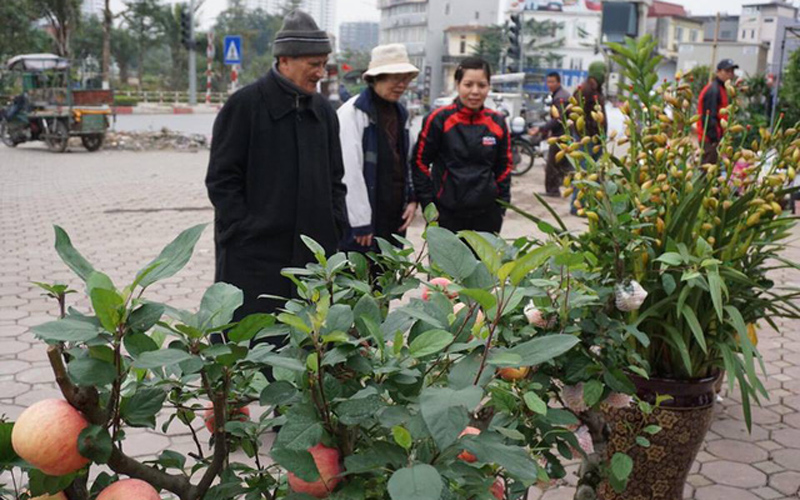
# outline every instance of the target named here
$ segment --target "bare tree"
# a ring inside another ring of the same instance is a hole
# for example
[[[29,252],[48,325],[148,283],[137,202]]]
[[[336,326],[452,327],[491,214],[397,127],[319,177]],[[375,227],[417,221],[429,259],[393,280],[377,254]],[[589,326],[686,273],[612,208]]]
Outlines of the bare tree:
[[[49,32],[55,43],[55,52],[60,56],[67,58],[71,57],[70,39],[80,20],[80,0],[32,0],[34,12],[47,20],[49,24]]]

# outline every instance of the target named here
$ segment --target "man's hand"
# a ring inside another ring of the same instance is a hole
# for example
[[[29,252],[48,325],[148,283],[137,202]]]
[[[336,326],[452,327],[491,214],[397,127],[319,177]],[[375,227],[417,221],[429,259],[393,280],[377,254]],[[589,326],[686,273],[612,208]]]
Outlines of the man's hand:
[[[357,243],[361,246],[366,247],[370,247],[372,244],[373,238],[373,234],[367,234],[369,235],[360,236],[356,236],[355,239]]]
[[[528,130],[528,134],[532,136],[534,136],[538,134],[540,130],[540,128],[538,127],[533,127]]]
[[[417,208],[417,202],[410,202],[407,206],[403,214],[403,225],[397,230],[401,232],[406,230],[414,220]]]

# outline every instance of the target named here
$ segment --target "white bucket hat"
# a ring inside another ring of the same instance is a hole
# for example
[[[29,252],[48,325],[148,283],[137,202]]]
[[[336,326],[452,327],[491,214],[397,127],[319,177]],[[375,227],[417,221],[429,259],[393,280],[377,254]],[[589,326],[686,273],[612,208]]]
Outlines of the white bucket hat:
[[[413,73],[415,76],[420,73],[418,68],[411,64],[404,44],[388,44],[378,46],[373,49],[371,54],[371,58],[368,70],[363,75],[364,78],[369,77],[375,77],[382,74],[398,74]]]

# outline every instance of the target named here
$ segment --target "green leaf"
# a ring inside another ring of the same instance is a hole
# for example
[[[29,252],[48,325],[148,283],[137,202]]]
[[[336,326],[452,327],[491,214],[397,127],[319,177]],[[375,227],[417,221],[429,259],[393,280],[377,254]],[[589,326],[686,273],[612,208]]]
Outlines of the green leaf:
[[[28,473],[30,493],[33,497],[47,494],[54,495],[66,489],[74,480],[78,473],[74,473],[63,476],[49,476],[37,469],[30,469]]]
[[[379,411],[383,408],[384,404],[380,396],[373,394],[364,398],[350,399],[342,402],[337,405],[334,411],[338,415],[341,422],[346,425],[357,425],[365,422],[376,416]]]
[[[642,436],[636,436],[635,440],[638,445],[645,448],[649,448],[651,445],[650,441],[646,438]]]
[[[155,341],[146,334],[142,333],[129,333],[123,339],[123,343],[127,351],[132,357],[136,358],[145,352],[155,351],[159,349],[159,347]]]
[[[541,415],[547,415],[548,407],[545,401],[541,399],[539,395],[533,392],[526,392],[523,397],[524,401],[529,409],[534,412]]]
[[[553,408],[548,408],[547,420],[551,425],[566,426],[578,425],[580,422],[576,416],[572,412],[565,410]]]
[[[487,268],[492,274],[496,274],[500,268],[501,262],[500,256],[497,251],[488,240],[475,231],[462,231],[457,234],[466,240]]]
[[[350,306],[343,304],[336,304],[331,306],[326,316],[324,326],[321,333],[325,335],[335,332],[348,332],[352,327],[354,320],[354,314]]]
[[[511,283],[517,285],[532,271],[540,267],[552,257],[563,250],[554,244],[549,244],[537,248],[529,252],[519,259],[516,264],[510,275]]]
[[[434,203],[429,203],[423,210],[423,215],[426,222],[430,223],[436,221],[439,217],[439,213]]]
[[[495,296],[487,291],[480,289],[467,288],[460,291],[459,294],[462,297],[466,296],[474,300],[486,311],[493,309],[497,303]]]
[[[588,380],[583,387],[583,398],[586,405],[593,408],[601,399],[604,391],[604,385],[598,380]]]
[[[674,277],[668,273],[664,273],[661,278],[662,284],[664,290],[667,295],[671,295],[675,290],[677,286]]]
[[[311,238],[305,235],[301,235],[300,237],[304,244],[312,253],[321,265],[325,266],[327,262],[325,255],[325,251],[323,247],[317,242]]]
[[[98,386],[98,387],[110,384],[116,379],[117,374],[114,365],[102,360],[90,357],[85,357],[72,360],[67,367],[71,379],[79,386],[87,387]]]
[[[95,314],[102,325],[107,331],[112,333],[116,332],[121,320],[121,313],[120,309],[123,304],[123,299],[116,291],[100,288],[96,288],[90,291],[90,297]]]
[[[375,441],[366,449],[353,455],[346,457],[344,461],[346,470],[348,474],[360,474],[377,470],[382,469],[388,465],[395,467],[401,467],[407,463],[407,454],[402,448],[392,443],[381,441]]]
[[[164,402],[167,396],[166,392],[157,388],[138,388],[132,396],[123,398],[120,409],[120,413],[123,419],[132,427],[144,427],[155,428],[157,414],[161,411]]]
[[[670,266],[680,266],[683,262],[683,257],[679,253],[675,252],[666,252],[655,259],[656,261],[661,262]]]
[[[101,331],[98,325],[84,319],[78,319],[68,317],[36,326],[32,330],[35,335],[41,339],[47,341],[58,341],[84,343],[94,339],[100,335]]]
[[[323,429],[321,423],[318,418],[315,409],[309,405],[294,405],[287,413],[287,421],[281,428],[276,439],[273,447],[296,450],[305,450],[320,443],[323,433]]]
[[[274,316],[268,314],[256,313],[245,317],[233,328],[228,333],[228,339],[232,342],[246,342],[252,340],[258,333],[267,328],[274,325],[276,321]]]
[[[659,433],[662,429],[660,426],[656,425],[648,425],[642,430],[646,433],[652,435]]]
[[[307,334],[311,333],[312,329],[303,319],[293,314],[287,313],[282,313],[277,316],[278,321]]]
[[[401,426],[394,426],[392,429],[393,439],[394,437],[395,442],[406,450],[410,450],[413,443],[412,436],[408,430]]]
[[[627,454],[616,452],[611,459],[611,473],[618,481],[624,481],[628,479],[633,469],[633,460]]]
[[[505,444],[500,435],[489,432],[484,432],[479,435],[461,438],[465,448],[476,456],[480,462],[495,464],[505,469],[507,473],[528,487],[537,481],[539,468],[526,449],[520,446],[513,446]]]
[[[404,468],[394,472],[388,482],[387,488],[392,500],[439,500],[444,486],[442,479],[438,471],[433,466],[425,464],[421,464],[408,468]],[[434,228],[429,226],[428,231]]]
[[[176,469],[183,471],[185,467],[186,461],[186,457],[183,455],[177,452],[169,450],[164,450],[158,457],[157,462],[161,465],[167,468],[171,468]]]
[[[156,351],[144,352],[133,363],[134,368],[150,369],[163,368],[175,365],[193,358],[191,354],[177,349],[169,348]]]
[[[701,326],[694,312],[688,305],[684,305],[681,311],[695,338],[703,353],[708,353],[705,336]]]
[[[488,359],[487,363],[493,366],[506,367],[517,367],[521,366],[522,358],[519,354],[515,354],[507,351],[505,352],[493,352]]]
[[[263,389],[260,395],[260,404],[263,406],[274,406],[288,404],[300,393],[289,381],[276,381],[271,383]]]
[[[717,268],[709,269],[707,278],[713,304],[719,320],[722,321],[723,317],[723,312],[722,291],[724,287]]]
[[[483,390],[476,386],[470,386],[457,391],[450,388],[443,388],[429,387],[424,389],[420,395],[420,409],[424,422],[440,449],[445,449],[456,441],[459,435],[469,423],[468,411],[472,411],[480,402],[483,396]]]
[[[107,463],[111,456],[112,452],[112,443],[111,438],[107,430],[103,427],[95,425],[90,425],[82,430],[78,439],[78,449],[80,454],[96,463],[101,464]]]
[[[305,364],[297,359],[286,357],[272,352],[272,346],[265,344],[258,344],[255,348],[251,349],[247,355],[247,360],[254,363],[261,363],[276,367],[298,372],[305,372],[306,368]]]
[[[317,481],[320,475],[313,457],[307,450],[302,450],[273,447],[270,452],[270,457],[282,467],[288,471],[293,473],[303,481],[312,482]]]
[[[242,290],[232,285],[223,282],[219,282],[214,284],[206,290],[201,301],[198,317],[203,329],[214,329],[230,323],[236,310],[243,304],[244,298]]]
[[[505,352],[519,355],[522,359],[520,366],[535,366],[551,360],[565,353],[577,345],[579,341],[578,337],[572,335],[556,334],[535,338],[520,344]]]
[[[433,262],[447,274],[457,279],[465,279],[474,271],[478,263],[472,252],[461,240],[448,230],[439,227],[431,226],[426,229],[430,255]]]
[[[440,352],[453,342],[454,338],[449,332],[442,330],[431,330],[423,333],[414,339],[409,346],[409,350],[411,357],[420,358]]]
[[[134,331],[143,333],[149,331],[162,317],[166,309],[163,304],[148,302],[133,310],[127,321],[128,326]]]
[[[7,466],[19,458],[12,445],[11,439],[14,423],[12,422],[0,422],[0,467]]]
[[[139,272],[135,283],[145,288],[160,280],[173,276],[183,268],[190,259],[196,244],[207,224],[200,224],[188,229],[184,231],[164,248],[160,254],[144,270]],[[143,272],[150,270],[146,274]]]
[[[62,260],[82,281],[86,282],[94,271],[93,266],[74,248],[68,235],[60,226],[55,225],[54,228],[56,237],[55,244],[55,249]]]

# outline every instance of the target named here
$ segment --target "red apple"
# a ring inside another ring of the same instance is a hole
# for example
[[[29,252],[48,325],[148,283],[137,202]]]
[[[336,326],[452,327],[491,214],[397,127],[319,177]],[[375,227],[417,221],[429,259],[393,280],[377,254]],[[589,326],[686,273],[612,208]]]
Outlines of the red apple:
[[[30,500],[68,500],[68,499],[65,493],[62,491],[52,495],[47,494],[35,497],[31,497]]]
[[[82,456],[78,450],[78,439],[80,434],[89,424],[81,413],[64,400],[54,399],[46,399],[33,404],[22,413],[15,424],[12,433],[12,446],[19,456],[48,475],[57,476],[67,475],[84,467],[90,460]]]
[[[288,480],[290,488],[294,492],[307,494],[317,498],[326,498],[334,490],[341,480],[340,476],[342,469],[340,462],[340,454],[337,449],[327,447],[320,443],[308,449],[314,459],[316,465],[320,476],[318,480],[311,482],[304,481],[291,472],[288,473]]]
[[[481,309],[477,308],[473,314],[475,318],[475,325],[482,325],[485,320],[485,316]],[[467,306],[463,303],[460,302],[454,305],[453,311],[456,316],[459,312]]]
[[[96,500],[161,500],[157,490],[147,482],[137,479],[124,479],[111,484],[101,491]]]
[[[530,371],[530,367],[526,367],[517,368],[507,367],[498,369],[498,373],[500,377],[507,381],[513,381],[522,379],[526,377]]]
[[[477,462],[477,457],[473,454],[465,450],[457,456],[459,458],[469,463]],[[459,438],[465,435],[477,435],[482,432],[478,429],[472,426],[468,426],[463,430],[459,436]]]
[[[449,279],[442,277],[437,277],[430,280],[430,284],[447,295],[451,299],[455,298],[459,295],[457,293],[453,292],[448,293],[447,290],[448,286],[453,283]],[[422,301],[429,301],[432,290],[429,286],[424,286],[422,293]]]
[[[501,500],[505,500],[505,482],[502,477],[497,477],[494,482],[490,488],[490,492],[496,499]]]
[[[250,411],[248,406],[232,409],[230,419],[235,419],[243,422],[248,420],[250,416]],[[209,432],[214,433],[215,421],[213,405],[205,409],[204,416],[205,425]]]

